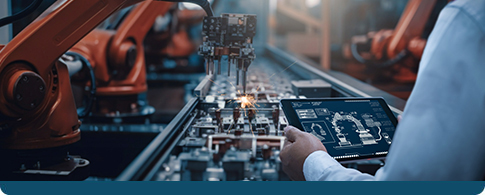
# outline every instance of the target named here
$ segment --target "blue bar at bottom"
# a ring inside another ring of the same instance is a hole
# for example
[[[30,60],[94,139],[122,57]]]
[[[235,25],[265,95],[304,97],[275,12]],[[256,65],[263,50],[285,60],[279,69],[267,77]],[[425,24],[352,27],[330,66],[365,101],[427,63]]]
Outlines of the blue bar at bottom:
[[[267,194],[269,195],[282,194],[306,195],[340,194],[383,194],[387,195],[392,194],[467,194],[474,195],[482,193],[485,186],[485,182],[10,182],[0,182],[0,187],[3,192],[0,195],[37,194],[47,194],[52,195],[57,194],[70,195],[82,194],[80,195],[103,194],[127,194],[131,195],[146,194],[216,194],[225,195],[244,194],[248,195],[259,194]]]

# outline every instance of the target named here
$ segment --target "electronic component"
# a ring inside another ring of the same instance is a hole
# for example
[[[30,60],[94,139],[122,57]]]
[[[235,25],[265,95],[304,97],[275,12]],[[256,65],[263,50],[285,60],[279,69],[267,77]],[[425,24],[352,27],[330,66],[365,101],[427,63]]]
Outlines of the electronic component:
[[[236,68],[236,85],[239,85],[240,81],[240,74],[242,73],[242,82],[244,94],[246,90],[246,73],[250,65],[256,57],[255,51],[252,45],[253,39],[256,33],[256,28],[257,20],[256,15],[242,14],[223,14],[219,17],[212,17],[214,16],[205,17],[203,21],[203,28],[202,32],[204,36],[203,44],[199,47],[199,55],[204,56],[206,63],[206,73],[209,74],[215,74],[213,73],[221,74],[222,56],[228,56],[228,77],[230,74],[230,68],[231,64],[235,64]],[[217,60],[217,71],[214,63]]]

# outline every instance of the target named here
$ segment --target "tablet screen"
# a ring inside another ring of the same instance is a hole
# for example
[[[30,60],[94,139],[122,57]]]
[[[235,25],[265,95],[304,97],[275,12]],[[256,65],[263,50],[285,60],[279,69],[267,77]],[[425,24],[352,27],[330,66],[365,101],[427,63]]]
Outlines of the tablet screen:
[[[379,156],[385,156],[389,150],[395,130],[396,124],[396,120],[383,100],[378,98],[372,99],[341,99],[333,100],[329,99],[325,100],[294,100],[289,102],[299,123],[296,126],[320,139],[331,156],[338,160],[369,158]],[[294,120],[288,119],[292,125]]]

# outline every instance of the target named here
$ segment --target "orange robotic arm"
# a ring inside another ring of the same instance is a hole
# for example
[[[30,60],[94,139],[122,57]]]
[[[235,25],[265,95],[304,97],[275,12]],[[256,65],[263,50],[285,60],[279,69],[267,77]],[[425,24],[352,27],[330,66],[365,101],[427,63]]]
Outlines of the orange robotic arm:
[[[120,26],[117,31],[96,29],[69,50],[73,52],[78,53],[89,61],[94,68],[98,84],[97,95],[124,95],[137,94],[146,91],[145,63],[143,43],[145,36],[151,28],[156,17],[165,14],[173,7],[174,3],[147,1],[136,6],[126,17]]]
[[[0,115],[1,147],[11,149],[34,149],[54,147],[65,145],[78,141],[80,137],[79,128],[80,124],[78,120],[69,80],[67,69],[59,57],[100,23],[115,11],[123,7],[139,2],[138,0],[94,0],[90,1],[68,0],[57,2],[41,17],[28,26],[0,51]]]
[[[150,31],[157,16],[165,14],[174,7],[175,3],[165,2],[146,1],[136,5],[127,15],[116,31],[112,30],[95,29],[73,47],[69,51],[77,54],[81,57],[89,61],[94,70],[97,88],[96,95],[97,99],[93,111],[93,116],[99,117],[108,116],[136,116],[148,114],[150,112],[142,110],[154,110],[152,109],[146,109],[146,105],[139,105],[138,94],[146,92],[147,88],[146,80],[145,55],[143,44],[146,34]]]
[[[370,53],[371,53],[372,59],[377,61],[388,60],[389,63],[383,63],[387,65],[391,65],[397,62],[397,59],[404,57],[408,53],[412,54],[416,58],[420,59],[427,41],[421,38],[421,37],[429,18],[438,0],[410,0],[407,5],[395,29],[393,30],[382,30],[375,33],[369,33],[368,37],[372,38]],[[362,62],[364,60],[361,56],[357,55],[356,46],[352,45],[353,54],[356,59]]]
[[[410,50],[416,57],[421,58],[422,53],[426,42],[426,40],[421,39],[421,36],[427,23],[431,13],[436,4],[436,0],[410,0],[401,18],[390,39],[388,44],[387,51],[380,51],[383,52],[387,52],[388,58],[393,58],[397,56],[400,52],[406,49]],[[374,40],[376,45],[380,44],[378,40]],[[418,41],[424,42],[424,44],[417,44]],[[409,44],[413,42],[413,44]]]
[[[190,39],[186,29],[187,25],[201,23],[206,14],[204,10],[190,10],[186,9],[184,10],[178,10],[176,14],[178,24],[175,28],[175,33],[171,35],[169,43],[161,49],[161,53],[167,56],[172,57],[184,57],[188,56],[198,50],[197,49],[196,44],[192,43]]]
[[[151,33],[148,34],[145,40],[145,55],[148,65],[155,66],[159,66],[162,58],[186,58],[198,50],[198,46],[202,42],[198,40],[192,40],[187,31],[188,26],[201,23],[206,14],[205,10],[200,10],[176,9],[171,13],[171,17],[175,17],[170,24],[162,24],[165,25],[170,25],[170,26],[161,30],[155,30]],[[184,64],[182,61],[180,65]],[[164,21],[159,23],[166,22]]]

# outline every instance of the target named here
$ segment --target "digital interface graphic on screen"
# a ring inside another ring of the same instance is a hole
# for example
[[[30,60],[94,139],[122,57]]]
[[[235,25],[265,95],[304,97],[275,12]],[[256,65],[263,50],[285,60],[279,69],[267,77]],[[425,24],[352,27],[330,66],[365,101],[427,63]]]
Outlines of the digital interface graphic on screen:
[[[390,112],[386,112],[388,109],[387,105],[382,106],[378,99],[362,99],[316,100],[294,101],[288,102],[295,114],[288,117],[289,122],[318,138],[325,146],[329,154],[337,160],[343,160],[372,157],[385,156],[388,152],[395,130],[395,125],[391,119]],[[284,109],[286,114],[288,108]]]

